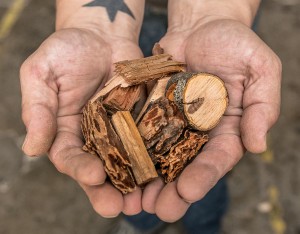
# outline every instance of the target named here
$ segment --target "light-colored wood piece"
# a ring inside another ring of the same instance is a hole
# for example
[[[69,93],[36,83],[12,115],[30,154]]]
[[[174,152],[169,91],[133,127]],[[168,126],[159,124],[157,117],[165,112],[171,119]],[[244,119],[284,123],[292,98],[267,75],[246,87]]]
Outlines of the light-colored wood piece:
[[[183,90],[182,98],[184,113],[190,125],[201,131],[207,131],[213,128],[217,125],[225,111],[227,107],[228,103],[228,95],[223,81],[218,77],[210,74],[204,73],[199,73],[194,75],[188,79]]]
[[[115,70],[116,74],[121,75],[128,84],[133,85],[148,82],[154,80],[160,79],[171,74],[181,72],[185,70],[185,63],[180,62],[172,60],[172,56],[168,54],[160,54],[158,55],[152,56],[140,59],[127,61],[122,61],[115,64],[116,69]]]
[[[132,170],[136,181],[138,185],[142,185],[158,177],[156,170],[152,161],[146,149],[142,139],[132,117],[129,111],[118,111],[113,115],[111,120],[115,130],[120,138],[128,155],[130,163],[132,164]]]

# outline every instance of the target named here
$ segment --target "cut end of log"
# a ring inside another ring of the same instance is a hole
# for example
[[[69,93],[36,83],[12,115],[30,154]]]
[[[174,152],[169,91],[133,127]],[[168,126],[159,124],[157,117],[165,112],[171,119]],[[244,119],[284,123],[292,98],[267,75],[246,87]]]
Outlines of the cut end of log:
[[[166,94],[167,98],[172,101],[175,101],[179,108],[184,114],[189,123],[189,125],[198,130],[202,131],[206,131],[210,130],[216,126],[220,120],[226,109],[228,104],[228,95],[223,81],[218,77],[214,75],[206,73],[178,73],[171,78],[167,87]]]

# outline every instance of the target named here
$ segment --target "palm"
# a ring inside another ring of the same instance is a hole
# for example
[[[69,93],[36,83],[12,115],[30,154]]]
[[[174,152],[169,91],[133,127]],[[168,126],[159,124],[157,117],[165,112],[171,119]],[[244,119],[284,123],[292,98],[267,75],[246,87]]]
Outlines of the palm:
[[[80,113],[83,106],[91,96],[95,93],[99,86],[107,81],[109,75],[111,63],[111,53],[109,49],[101,39],[90,33],[76,31],[71,33],[66,31],[56,36],[59,36],[61,41],[57,41],[54,34],[54,42],[49,44],[49,48],[54,51],[52,65],[57,77],[56,84],[59,86],[58,99],[59,106],[58,111],[58,117],[72,115]]]
[[[58,31],[49,38],[41,47],[44,53],[50,54],[47,59],[47,62],[52,70],[58,92],[58,101],[59,105],[58,112],[58,116],[72,115],[80,113],[83,106],[92,95],[94,95],[97,90],[103,86],[111,75],[112,64],[117,61],[128,58],[125,57],[126,52],[130,51],[132,57],[138,57],[140,54],[138,47],[129,42],[125,43],[123,41],[123,48],[115,48],[108,44],[99,36],[92,32],[76,29],[68,29],[66,30]],[[116,49],[123,51],[123,53],[114,50]],[[112,43],[121,44],[116,41]]]
[[[186,62],[189,70],[196,72],[208,72],[219,76],[224,80],[229,96],[229,105],[225,114],[220,123],[210,134],[210,140],[201,153],[183,172],[177,181],[164,187],[158,194],[154,195],[158,197],[155,207],[148,206],[149,211],[155,211],[162,219],[171,220],[176,220],[183,215],[189,204],[182,200],[183,197],[186,201],[193,202],[199,200],[213,187],[215,183],[235,165],[242,156],[245,148],[253,152],[261,152],[265,147],[265,134],[277,117],[279,104],[279,89],[280,67],[276,55],[247,27],[237,22],[230,20],[218,20],[200,25],[192,34],[186,35],[186,32],[169,32],[160,42],[166,52],[174,55],[175,59]],[[145,193],[144,200],[152,199],[151,195]],[[172,206],[176,202],[177,206]]]

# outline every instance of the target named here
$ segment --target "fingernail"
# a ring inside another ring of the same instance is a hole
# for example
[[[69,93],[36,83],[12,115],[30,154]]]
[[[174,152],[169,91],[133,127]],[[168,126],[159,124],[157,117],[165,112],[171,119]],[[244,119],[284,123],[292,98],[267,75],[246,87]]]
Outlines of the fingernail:
[[[25,154],[26,155],[30,157],[38,157],[38,155],[32,154],[28,154],[28,152],[25,152],[25,148],[27,144],[28,140],[28,136],[26,134],[26,136],[23,143],[22,148],[22,150]]]
[[[117,215],[113,215],[115,216],[103,216],[103,218],[115,218],[119,216]]]
[[[103,182],[95,183],[91,183],[88,185],[93,186],[99,186],[104,184],[105,182],[104,180]]]
[[[194,203],[194,201],[186,200],[188,199],[184,199],[182,200],[188,204],[190,204]]]
[[[182,200],[188,204],[191,204],[195,202],[196,201],[191,201],[182,197],[178,192],[178,195]]]
[[[28,136],[26,134],[26,136],[23,143],[22,148],[23,152],[24,150],[24,149],[26,146],[28,140]]]

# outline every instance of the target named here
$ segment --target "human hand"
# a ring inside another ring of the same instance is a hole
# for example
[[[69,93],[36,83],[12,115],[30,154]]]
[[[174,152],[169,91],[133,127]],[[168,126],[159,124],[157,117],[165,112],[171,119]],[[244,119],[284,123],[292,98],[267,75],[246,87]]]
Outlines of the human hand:
[[[253,153],[259,153],[266,150],[266,134],[278,117],[280,109],[280,94],[281,64],[279,59],[272,51],[250,28],[235,20],[218,17],[202,18],[195,28],[179,30],[170,30],[160,42],[166,53],[172,54],[176,60],[186,62],[189,70],[195,72],[206,72],[214,74],[222,78],[227,88],[229,96],[229,105],[219,125],[209,133],[210,139],[201,152],[190,165],[188,165],[176,181],[166,185],[161,181],[157,180],[146,187],[142,200],[143,209],[151,213],[155,213],[163,220],[170,222],[176,221],[184,215],[191,203],[195,202],[203,198],[206,194],[226,173],[232,169],[241,158],[245,149]]]
[[[131,194],[124,196],[109,183],[105,182],[106,174],[99,158],[94,155],[90,155],[82,150],[83,142],[80,126],[82,108],[96,91],[101,88],[112,75],[112,64],[120,60],[137,58],[142,56],[141,52],[136,43],[121,37],[110,37],[102,33],[98,33],[92,30],[78,29],[73,28],[60,30],[53,34],[41,45],[39,49],[26,60],[22,66],[21,71],[22,106],[22,117],[27,129],[27,135],[23,147],[24,152],[28,155],[35,156],[48,153],[51,161],[59,171],[68,175],[78,182],[89,198],[95,210],[104,217],[115,217],[122,211],[127,214],[137,214],[141,209],[141,191],[138,190]]]

